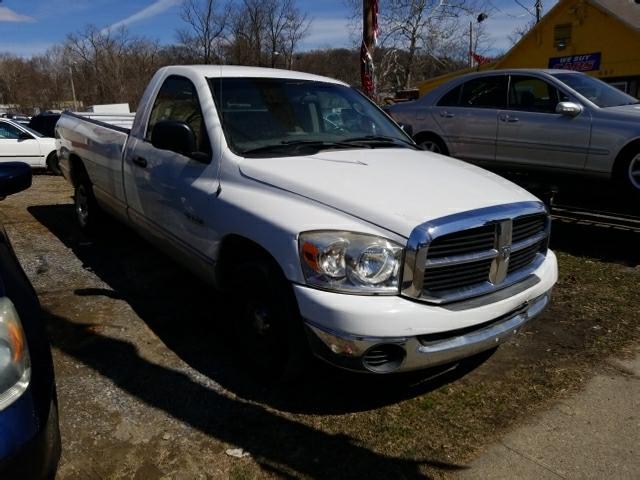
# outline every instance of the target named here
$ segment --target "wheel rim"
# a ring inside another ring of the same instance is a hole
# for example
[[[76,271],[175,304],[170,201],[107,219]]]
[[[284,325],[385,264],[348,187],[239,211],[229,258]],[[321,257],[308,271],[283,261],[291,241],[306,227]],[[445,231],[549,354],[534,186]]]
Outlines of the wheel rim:
[[[88,197],[85,190],[85,187],[82,185],[77,188],[75,199],[75,204],[76,214],[79,222],[82,227],[86,226],[88,221],[89,215],[89,206]]]
[[[420,146],[425,150],[436,153],[442,153],[441,150],[440,146],[435,142],[431,140],[427,140],[420,143]]]
[[[635,189],[640,190],[640,154],[637,154],[631,161],[629,165],[628,172],[628,177],[631,184]]]

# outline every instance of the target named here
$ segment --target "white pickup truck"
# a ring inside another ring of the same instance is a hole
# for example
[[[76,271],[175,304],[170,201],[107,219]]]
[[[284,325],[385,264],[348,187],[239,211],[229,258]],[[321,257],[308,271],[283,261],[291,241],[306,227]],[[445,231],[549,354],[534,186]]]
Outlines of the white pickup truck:
[[[419,149],[410,138],[373,103],[347,84],[331,79],[292,71],[229,66],[171,66],[158,71],[147,88],[130,130],[64,113],[56,126],[62,172],[75,188],[75,213],[82,229],[93,229],[102,210],[125,222],[209,282],[232,293],[240,306],[232,320],[238,333],[238,346],[261,374],[289,376],[298,370],[308,350],[336,366],[356,371],[380,373],[400,372],[447,364],[496,347],[544,309],[557,276],[556,256],[548,249],[549,219],[544,204],[520,187],[475,166]]]

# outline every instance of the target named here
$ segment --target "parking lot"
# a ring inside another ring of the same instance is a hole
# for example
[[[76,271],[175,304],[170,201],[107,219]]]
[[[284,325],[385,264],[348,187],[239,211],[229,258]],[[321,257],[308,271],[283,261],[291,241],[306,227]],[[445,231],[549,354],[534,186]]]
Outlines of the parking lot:
[[[53,345],[63,444],[58,479],[129,478],[147,479],[162,478],[401,478],[453,475],[504,434],[560,399],[579,393],[582,384],[595,373],[614,368],[605,359],[628,354],[640,339],[640,298],[637,287],[640,276],[639,233],[572,224],[555,224],[551,242],[559,257],[561,276],[551,306],[530,329],[492,355],[466,361],[456,368],[396,378],[359,377],[316,364],[298,384],[270,387],[253,378],[236,355],[227,301],[125,227],[111,222],[97,238],[83,237],[74,224],[71,189],[60,176],[37,175],[31,189],[5,200],[0,206],[3,222],[24,268],[40,297]]]

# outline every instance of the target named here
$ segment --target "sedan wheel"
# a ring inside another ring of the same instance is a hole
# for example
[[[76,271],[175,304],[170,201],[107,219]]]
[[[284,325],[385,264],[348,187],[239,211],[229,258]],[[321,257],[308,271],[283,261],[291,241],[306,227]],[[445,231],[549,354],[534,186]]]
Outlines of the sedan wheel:
[[[640,154],[636,154],[630,161],[627,174],[628,174],[628,179],[632,187],[636,190],[640,192]]]
[[[436,153],[442,153],[442,150],[440,146],[436,141],[430,140],[426,140],[421,142],[420,141],[419,145],[423,150],[430,151]]]

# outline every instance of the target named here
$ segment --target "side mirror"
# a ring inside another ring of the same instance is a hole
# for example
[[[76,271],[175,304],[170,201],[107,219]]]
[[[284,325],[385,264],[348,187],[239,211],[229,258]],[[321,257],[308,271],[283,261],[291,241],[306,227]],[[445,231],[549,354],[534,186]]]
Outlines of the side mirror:
[[[0,164],[0,197],[4,198],[9,195],[28,189],[31,185],[32,181],[32,174],[31,167],[27,164],[23,162],[7,162]]]
[[[27,132],[21,131],[18,138],[19,141],[30,140],[34,138],[32,135]]]
[[[159,149],[172,151],[187,156],[191,156],[196,150],[196,142],[195,135],[191,127],[183,122],[171,120],[164,120],[155,124],[151,133],[151,142],[153,146]]]
[[[556,107],[556,113],[567,116],[574,117],[582,112],[582,106],[576,103],[572,102],[559,102]]]

